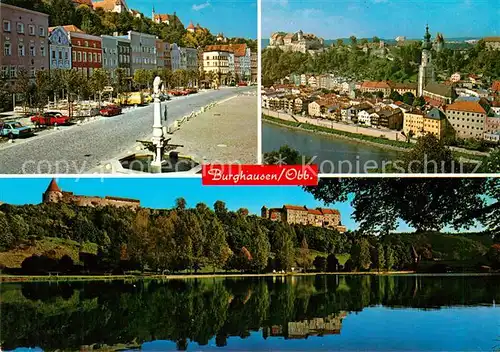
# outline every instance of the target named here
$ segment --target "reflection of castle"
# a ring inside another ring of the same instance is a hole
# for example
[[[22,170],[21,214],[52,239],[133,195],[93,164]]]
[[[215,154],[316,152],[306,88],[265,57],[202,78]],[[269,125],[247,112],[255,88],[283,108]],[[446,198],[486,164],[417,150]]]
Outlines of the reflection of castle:
[[[315,51],[323,49],[324,41],[322,38],[318,38],[315,34],[304,34],[301,29],[298,33],[290,33],[276,32],[271,35],[269,47],[279,48],[285,51],[289,51],[306,53],[310,50]]]
[[[273,326],[265,331],[266,335],[276,337],[281,336],[290,339],[303,339],[315,335],[329,335],[340,334],[343,319],[347,316],[347,312],[341,312],[338,314],[332,314],[324,318],[313,318],[309,320],[305,320],[296,322],[288,322],[288,326],[287,332],[284,332],[282,326],[278,325]]]
[[[130,208],[135,210],[140,207],[140,202],[139,200],[107,196],[103,198],[94,196],[85,196],[75,195],[71,192],[62,191],[59,187],[54,179],[52,179],[47,189],[43,194],[43,203],[59,203],[74,204],[80,206],[96,207],[101,206],[109,206]]]
[[[341,224],[340,214],[338,210],[334,209],[319,208],[315,209],[309,209],[305,206],[284,205],[282,208],[268,208],[264,205],[261,209],[261,217],[276,221],[282,221],[291,224],[298,224],[335,229],[342,233],[347,231],[346,227]]]

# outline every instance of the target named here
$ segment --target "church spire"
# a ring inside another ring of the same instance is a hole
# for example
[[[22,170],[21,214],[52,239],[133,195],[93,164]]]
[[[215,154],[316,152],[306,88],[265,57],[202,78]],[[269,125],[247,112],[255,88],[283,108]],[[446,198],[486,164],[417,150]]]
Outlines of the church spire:
[[[424,41],[422,47],[424,49],[430,50],[432,48],[432,44],[430,38],[431,40],[431,35],[429,32],[429,27],[427,23],[426,28],[426,32],[424,36]]]

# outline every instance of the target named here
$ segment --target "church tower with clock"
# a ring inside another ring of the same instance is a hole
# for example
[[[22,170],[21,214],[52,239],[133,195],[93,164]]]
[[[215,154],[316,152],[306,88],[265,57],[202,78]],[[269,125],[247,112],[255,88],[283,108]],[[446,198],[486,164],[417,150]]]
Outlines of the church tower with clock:
[[[435,78],[434,67],[432,62],[432,58],[431,49],[432,49],[431,36],[429,32],[429,28],[427,25],[422,48],[422,54],[421,63],[419,68],[418,81],[418,96],[422,96],[425,88],[428,83],[434,82]]]

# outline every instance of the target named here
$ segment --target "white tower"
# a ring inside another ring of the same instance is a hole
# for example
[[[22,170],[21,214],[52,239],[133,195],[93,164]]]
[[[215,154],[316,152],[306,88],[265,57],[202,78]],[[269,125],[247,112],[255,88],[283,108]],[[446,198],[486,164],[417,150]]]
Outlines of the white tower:
[[[426,29],[426,33],[424,37],[424,41],[422,45],[422,55],[421,64],[419,68],[418,83],[418,96],[422,96],[424,89],[428,83],[434,82],[434,67],[432,61],[432,56],[431,52],[432,44],[430,40],[431,36],[429,32],[429,28],[427,25]]]

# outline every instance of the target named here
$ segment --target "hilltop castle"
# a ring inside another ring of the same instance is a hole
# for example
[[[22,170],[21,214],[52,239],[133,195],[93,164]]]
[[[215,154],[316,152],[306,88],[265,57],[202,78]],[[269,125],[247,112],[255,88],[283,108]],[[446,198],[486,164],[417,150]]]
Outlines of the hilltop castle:
[[[279,48],[284,51],[301,52],[303,53],[321,51],[324,45],[324,40],[320,38],[313,34],[304,34],[301,29],[298,33],[290,33],[276,32],[271,35],[270,40],[269,47],[274,48]]]
[[[75,195],[71,192],[62,191],[57,184],[56,180],[52,179],[47,189],[43,194],[42,199],[43,203],[57,203],[74,204],[80,206],[92,207],[109,206],[130,208],[136,211],[140,206],[140,201],[133,199],[106,196],[105,198],[94,196],[85,196]]]
[[[309,209],[305,206],[284,205],[282,208],[268,208],[264,205],[261,209],[261,217],[269,219],[273,221],[280,221],[292,224],[312,225],[313,226],[334,229],[342,233],[347,231],[346,227],[341,224],[340,212],[335,209],[318,208],[314,209]]]

